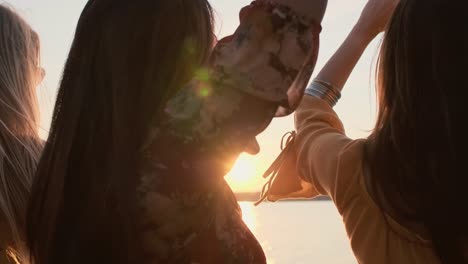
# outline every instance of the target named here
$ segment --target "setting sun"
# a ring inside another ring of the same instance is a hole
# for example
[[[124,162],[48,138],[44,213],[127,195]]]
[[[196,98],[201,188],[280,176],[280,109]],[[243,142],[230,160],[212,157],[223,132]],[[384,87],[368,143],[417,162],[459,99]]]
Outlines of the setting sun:
[[[234,191],[239,191],[241,192],[251,190],[257,186],[261,177],[262,172],[259,170],[259,166],[253,157],[246,154],[242,154],[234,165],[230,173],[226,177],[227,181]]]

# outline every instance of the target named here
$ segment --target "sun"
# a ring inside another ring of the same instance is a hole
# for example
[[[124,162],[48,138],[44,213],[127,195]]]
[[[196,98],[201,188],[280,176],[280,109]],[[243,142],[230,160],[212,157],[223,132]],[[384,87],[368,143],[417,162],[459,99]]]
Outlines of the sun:
[[[242,154],[239,158],[234,165],[232,169],[226,176],[226,180],[234,191],[241,192],[247,191],[251,190],[256,187],[259,175],[260,172],[256,163],[253,157],[246,154]]]

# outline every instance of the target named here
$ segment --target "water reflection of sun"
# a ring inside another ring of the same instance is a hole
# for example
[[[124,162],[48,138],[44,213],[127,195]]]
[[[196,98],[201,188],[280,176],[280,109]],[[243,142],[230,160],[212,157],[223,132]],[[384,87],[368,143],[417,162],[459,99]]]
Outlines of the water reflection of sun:
[[[258,165],[256,159],[252,156],[246,154],[242,154],[238,159],[234,165],[231,170],[226,176],[226,180],[232,188],[234,192],[246,192],[258,190],[257,189],[261,179],[261,170]],[[257,226],[257,221],[256,216],[254,210],[254,205],[249,202],[239,202],[242,212],[243,220],[250,230],[254,232]]]
[[[257,216],[258,212],[252,202],[239,202],[239,205],[241,208],[243,216],[242,215],[243,220],[247,226],[252,232],[256,237],[267,255],[268,257],[268,253],[272,251],[272,248],[267,238],[262,236],[260,231],[261,225]],[[274,259],[269,258],[267,263],[272,264],[276,263]]]

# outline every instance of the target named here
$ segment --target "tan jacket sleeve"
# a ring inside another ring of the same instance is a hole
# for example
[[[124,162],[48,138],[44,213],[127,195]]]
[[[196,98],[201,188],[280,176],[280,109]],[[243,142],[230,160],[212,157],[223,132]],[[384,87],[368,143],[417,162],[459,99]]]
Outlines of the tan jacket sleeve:
[[[375,263],[390,264],[396,263],[405,264],[439,263],[433,251],[426,241],[421,239],[414,233],[400,225],[382,212],[369,195],[365,186],[362,166],[364,147],[366,140],[352,140],[345,136],[343,125],[331,107],[323,100],[306,95],[296,113],[296,122],[297,136],[295,142],[297,157],[297,167],[302,177],[311,182],[320,193],[331,197],[343,219],[352,249],[359,263],[364,264],[371,264]]]
[[[341,155],[354,141],[345,135],[344,128],[341,122],[331,107],[323,100],[310,96],[305,96],[296,113],[295,119],[295,123],[297,131],[296,146],[298,161],[298,168],[299,172],[306,180],[310,181],[321,194],[333,197],[336,193],[338,169],[339,162]]]

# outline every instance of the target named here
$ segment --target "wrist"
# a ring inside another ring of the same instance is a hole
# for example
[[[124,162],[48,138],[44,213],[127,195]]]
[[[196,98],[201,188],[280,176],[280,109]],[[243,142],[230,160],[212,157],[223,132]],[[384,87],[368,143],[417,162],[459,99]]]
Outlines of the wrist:
[[[367,47],[367,46],[380,32],[377,30],[373,30],[369,27],[366,26],[361,23],[359,23],[354,26],[349,36],[353,41],[355,43],[362,46]]]

